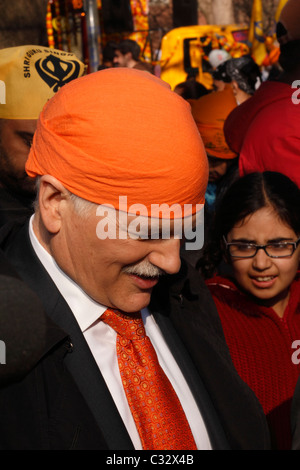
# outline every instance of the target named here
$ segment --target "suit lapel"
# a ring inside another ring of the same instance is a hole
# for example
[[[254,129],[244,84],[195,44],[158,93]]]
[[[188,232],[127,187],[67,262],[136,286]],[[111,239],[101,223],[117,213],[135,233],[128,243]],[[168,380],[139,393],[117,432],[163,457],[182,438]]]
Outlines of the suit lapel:
[[[69,334],[73,347],[72,354],[68,354],[66,358],[65,363],[80,391],[84,397],[96,420],[108,445],[111,450],[124,450],[133,449],[133,445],[109,391],[82,333],[68,306],[65,302],[63,298],[59,296],[58,302],[52,314],[53,320]]]
[[[163,334],[164,338],[168,345],[188,384],[200,411],[208,432],[213,449],[229,450],[229,446],[228,441],[225,436],[224,431],[221,425],[208,393],[189,355],[168,315],[161,312],[152,312],[152,313]]]
[[[253,392],[239,376],[233,365],[215,304],[200,274],[183,263],[181,271],[175,276],[168,277],[157,285],[151,300],[154,311],[163,311],[156,305],[162,305],[166,313],[161,323],[166,339],[169,339],[173,354],[180,361],[183,353],[188,356],[185,369],[187,380],[199,405],[212,440],[213,448],[248,449],[258,449],[269,448],[270,442],[268,429],[262,408]],[[172,344],[172,334],[168,333],[169,324],[176,332],[179,339],[176,344]],[[176,352],[184,344],[182,353]],[[191,368],[193,363],[195,373]],[[224,433],[226,438],[224,443]],[[184,368],[184,360],[182,366]]]
[[[62,329],[67,332],[73,345],[73,353],[67,355],[65,361],[66,365],[95,418],[110,450],[129,450],[134,448],[126,429],[103,378],[81,331],[69,307],[35,254],[30,242],[27,224],[16,236],[16,241],[13,246],[6,249],[7,256],[21,277],[39,296],[45,308],[47,315]]]

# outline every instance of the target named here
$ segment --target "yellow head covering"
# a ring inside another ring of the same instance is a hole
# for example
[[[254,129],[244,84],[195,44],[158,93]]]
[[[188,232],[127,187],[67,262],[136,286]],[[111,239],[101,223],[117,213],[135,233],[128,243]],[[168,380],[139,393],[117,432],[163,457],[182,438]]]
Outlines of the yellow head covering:
[[[82,62],[78,60],[74,54],[41,46],[33,45],[24,45],[26,46],[14,47],[0,50],[0,118],[9,119],[37,119],[44,105],[62,86],[70,81],[83,75],[85,71],[85,66]]]

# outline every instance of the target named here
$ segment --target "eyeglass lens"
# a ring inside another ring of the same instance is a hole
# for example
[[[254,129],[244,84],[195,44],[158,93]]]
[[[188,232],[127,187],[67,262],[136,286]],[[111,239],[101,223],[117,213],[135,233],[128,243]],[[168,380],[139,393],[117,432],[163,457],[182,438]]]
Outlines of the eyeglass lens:
[[[294,243],[270,244],[262,247],[251,244],[240,244],[229,244],[228,246],[231,256],[240,257],[254,257],[259,249],[264,249],[267,255],[271,257],[287,257],[292,255],[295,249]]]

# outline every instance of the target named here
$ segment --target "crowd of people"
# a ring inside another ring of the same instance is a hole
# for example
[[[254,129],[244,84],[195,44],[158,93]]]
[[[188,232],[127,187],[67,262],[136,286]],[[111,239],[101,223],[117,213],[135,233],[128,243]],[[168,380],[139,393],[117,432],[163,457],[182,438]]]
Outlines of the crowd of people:
[[[234,59],[225,54],[213,66],[214,89],[208,90],[191,76],[171,90],[140,57],[140,47],[132,40],[108,44],[98,71],[86,75],[86,66],[73,54],[33,45],[0,49],[0,78],[5,84],[5,102],[0,103],[0,339],[7,351],[0,350],[0,450],[183,450],[300,450],[300,361],[294,347],[300,343],[300,107],[292,99],[294,82],[300,79],[300,0],[287,0],[277,24],[277,37],[281,51],[279,62],[267,79],[250,55]],[[204,245],[200,247],[192,239],[203,232]]]

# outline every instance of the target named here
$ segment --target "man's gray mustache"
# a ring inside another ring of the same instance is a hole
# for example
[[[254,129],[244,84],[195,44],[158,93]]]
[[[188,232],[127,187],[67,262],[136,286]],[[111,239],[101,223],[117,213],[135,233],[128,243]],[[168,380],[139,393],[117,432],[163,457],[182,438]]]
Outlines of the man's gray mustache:
[[[166,274],[163,270],[155,266],[148,262],[143,261],[139,263],[134,265],[123,267],[122,272],[129,274],[145,277],[149,277],[156,278]]]

